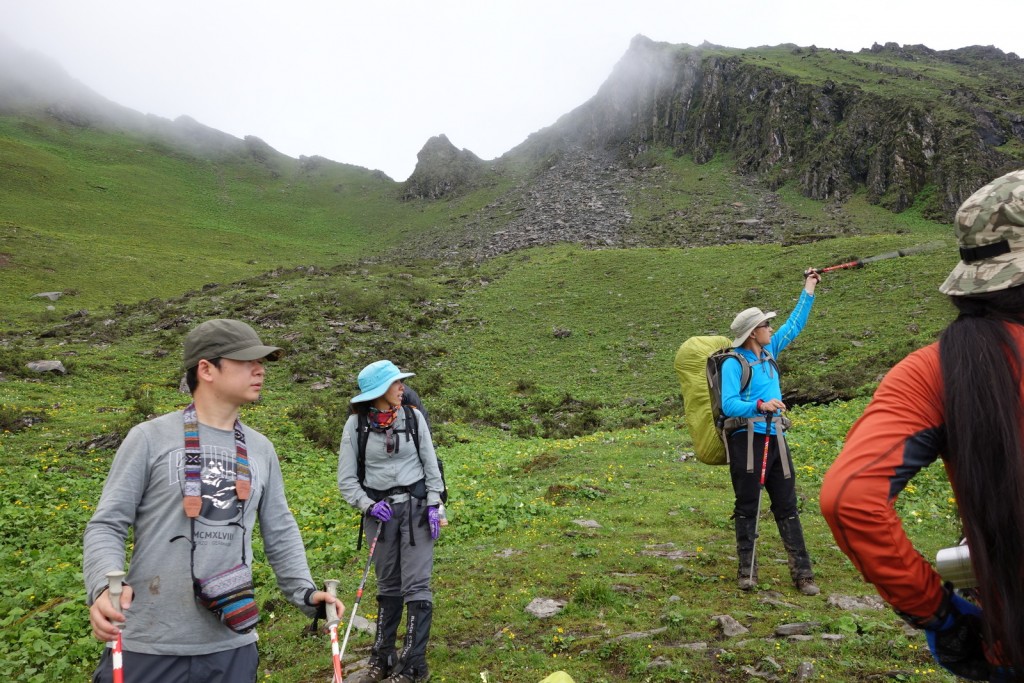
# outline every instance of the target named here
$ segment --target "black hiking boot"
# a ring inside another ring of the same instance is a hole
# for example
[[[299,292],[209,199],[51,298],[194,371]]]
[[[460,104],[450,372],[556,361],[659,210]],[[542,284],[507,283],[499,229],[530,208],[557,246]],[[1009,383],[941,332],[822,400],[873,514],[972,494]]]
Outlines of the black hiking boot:
[[[377,683],[385,679],[389,668],[387,663],[372,657],[367,667],[358,671],[352,676],[345,679],[347,683]]]
[[[432,617],[432,603],[428,601],[414,601],[407,604],[407,617],[405,638],[394,673],[386,679],[386,683],[425,683],[430,677],[426,659],[426,650],[429,639]]]
[[[403,606],[403,598],[399,596],[383,596],[377,595],[378,605],[377,629],[368,666],[346,679],[346,683],[377,683],[385,679],[391,672],[392,666],[395,660],[395,644],[397,633],[401,621]]]
[[[734,520],[736,536],[738,561],[738,587],[744,591],[751,591],[756,589],[758,582],[757,565],[754,556],[754,550],[756,518],[736,516]],[[753,559],[753,571],[752,566]]]
[[[810,559],[806,549],[800,518],[796,515],[776,521],[780,535],[788,556],[787,564],[795,587],[804,595],[813,596],[820,594],[820,589],[815,583]]]
[[[393,674],[392,676],[388,677],[384,683],[426,683],[430,678],[429,672],[421,676],[418,674],[409,674],[411,673],[402,672]]]

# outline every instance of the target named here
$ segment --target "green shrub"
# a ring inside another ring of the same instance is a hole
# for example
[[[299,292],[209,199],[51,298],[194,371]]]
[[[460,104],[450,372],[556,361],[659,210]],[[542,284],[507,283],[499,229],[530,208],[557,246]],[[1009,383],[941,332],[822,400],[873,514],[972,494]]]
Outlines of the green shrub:
[[[334,402],[327,399],[316,397],[288,409],[287,414],[299,427],[304,437],[319,447],[334,451],[339,447],[345,419],[344,409],[338,402]]]
[[[46,420],[46,414],[42,411],[22,408],[14,405],[1,404],[0,407],[0,432],[16,433],[31,427]]]

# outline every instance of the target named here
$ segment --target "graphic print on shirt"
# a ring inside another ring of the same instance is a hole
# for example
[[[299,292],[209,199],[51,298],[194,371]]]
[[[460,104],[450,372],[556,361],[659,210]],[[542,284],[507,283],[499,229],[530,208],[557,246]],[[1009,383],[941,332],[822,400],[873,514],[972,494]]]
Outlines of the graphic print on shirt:
[[[202,507],[196,523],[209,527],[219,527],[219,529],[203,530],[197,526],[195,542],[202,544],[209,542],[229,544],[242,521],[242,502],[237,498],[235,485],[236,477],[236,454],[234,450],[216,446],[210,446],[202,445],[201,493]],[[183,492],[185,479],[184,474],[185,454],[184,449],[176,449],[168,461],[174,463],[173,478]],[[254,492],[256,488],[257,473],[254,468],[252,474]]]

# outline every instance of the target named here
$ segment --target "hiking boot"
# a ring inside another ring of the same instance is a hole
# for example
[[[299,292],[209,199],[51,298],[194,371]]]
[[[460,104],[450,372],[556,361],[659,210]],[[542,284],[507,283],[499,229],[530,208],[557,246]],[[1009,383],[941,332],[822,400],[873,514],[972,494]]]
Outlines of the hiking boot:
[[[365,668],[356,672],[353,676],[346,678],[347,683],[377,683],[385,679],[388,672],[388,668],[385,662],[375,659],[371,659],[370,664]]]
[[[400,672],[394,674],[386,679],[383,683],[426,683],[430,678],[429,672],[421,676],[419,674],[407,672]]]
[[[753,591],[757,589],[758,579],[755,572],[755,576],[748,576],[740,575],[737,582],[740,590],[747,591]]]
[[[799,517],[795,515],[790,517],[776,520],[781,539],[788,555],[787,562],[791,577],[796,587],[805,595],[816,595],[820,592],[813,580],[813,568],[805,544],[802,528]]]
[[[347,683],[377,683],[385,679],[392,671],[391,663],[395,660],[395,643],[397,631],[400,624],[403,611],[403,600],[401,596],[385,596],[377,595],[378,604],[377,629],[368,666],[357,672],[350,678],[346,679]]]
[[[426,653],[432,621],[433,607],[431,601],[414,601],[406,604],[407,615],[406,630],[403,647],[398,657],[398,661],[386,683],[423,683],[429,680],[430,676],[426,658]]]

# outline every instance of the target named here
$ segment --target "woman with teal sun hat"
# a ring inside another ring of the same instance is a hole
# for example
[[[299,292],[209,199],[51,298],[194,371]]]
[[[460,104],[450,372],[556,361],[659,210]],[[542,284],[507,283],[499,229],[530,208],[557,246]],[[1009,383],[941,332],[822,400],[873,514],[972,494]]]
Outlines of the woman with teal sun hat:
[[[404,380],[415,373],[403,372],[390,360],[379,360],[364,367],[357,377],[360,393],[351,399],[351,412],[344,427],[339,454],[338,485],[343,498],[364,515],[364,532],[371,546],[378,589],[377,630],[368,666],[349,679],[350,683],[368,683],[385,680],[390,683],[410,683],[426,681],[429,677],[426,656],[433,610],[431,583],[434,544],[440,536],[443,481],[425,415],[413,406],[403,406]],[[404,606],[407,612],[406,633],[401,651],[396,653],[395,641]]]

